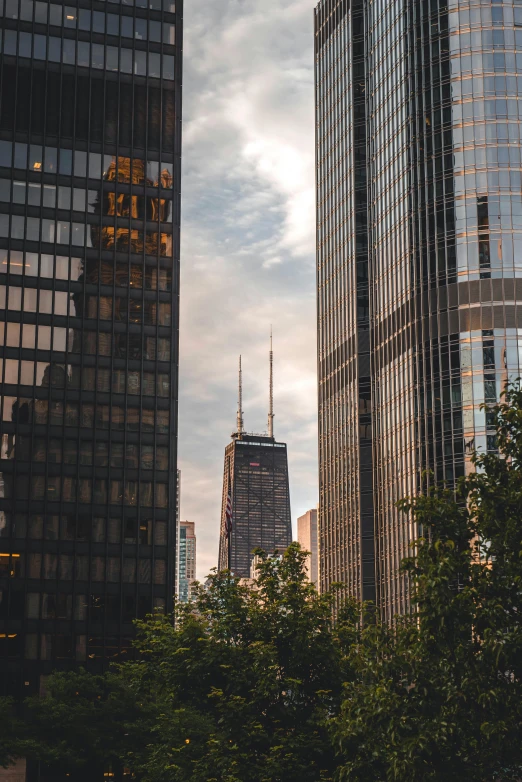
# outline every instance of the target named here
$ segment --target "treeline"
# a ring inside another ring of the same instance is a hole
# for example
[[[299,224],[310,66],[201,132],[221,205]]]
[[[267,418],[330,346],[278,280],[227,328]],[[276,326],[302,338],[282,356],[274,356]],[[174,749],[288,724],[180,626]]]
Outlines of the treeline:
[[[371,606],[361,607],[347,600],[333,623],[333,604],[339,602],[342,592],[319,595],[304,575],[305,552],[293,544],[281,560],[263,555],[255,590],[246,588],[226,572],[213,574],[192,605],[179,609],[175,628],[170,617],[156,616],[137,624],[137,658],[100,677],[85,673],[56,673],[48,680],[46,697],[29,699],[17,717],[7,701],[0,707],[0,760],[5,764],[18,755],[38,760],[42,768],[53,767],[53,780],[135,779],[144,782],[403,782],[521,781],[522,777],[522,392],[512,388],[496,411],[498,452],[476,457],[477,471],[460,481],[457,493],[440,490],[401,504],[404,512],[414,518],[421,535],[405,566],[411,591],[412,612],[390,628],[381,624]]]

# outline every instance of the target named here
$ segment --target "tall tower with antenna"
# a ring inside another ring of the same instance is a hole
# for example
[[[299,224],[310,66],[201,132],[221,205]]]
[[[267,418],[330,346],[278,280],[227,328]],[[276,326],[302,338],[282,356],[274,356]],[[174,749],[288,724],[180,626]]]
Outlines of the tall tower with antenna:
[[[242,404],[242,371],[241,356],[239,362],[239,386],[236,431],[232,435],[232,440],[226,447],[225,452],[219,554],[219,569],[226,569],[230,563],[231,570],[238,576],[249,578],[254,549],[260,548],[271,554],[278,552],[283,553],[292,540],[287,448],[285,443],[276,442],[273,431],[274,408],[273,397],[273,346],[271,333],[269,357],[269,398],[268,435],[245,432]],[[227,534],[226,511],[229,491],[232,503],[232,530]]]
[[[237,420],[236,424],[237,428],[236,434],[237,438],[241,439],[243,431],[244,425],[243,421],[242,398],[242,358],[240,354],[239,359],[238,386],[238,401]]]
[[[272,330],[271,328],[270,337],[269,366],[269,403],[268,426],[268,434],[270,438],[273,438],[274,405],[273,401],[273,341]]]

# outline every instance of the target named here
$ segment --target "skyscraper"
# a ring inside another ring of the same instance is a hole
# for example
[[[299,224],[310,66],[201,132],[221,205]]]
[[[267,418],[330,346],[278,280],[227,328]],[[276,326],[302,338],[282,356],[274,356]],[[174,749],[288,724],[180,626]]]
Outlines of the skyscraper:
[[[0,692],[17,696],[38,690],[41,675],[79,663],[99,672],[111,661],[129,657],[134,619],[155,608],[171,609],[175,567],[180,157],[182,2],[158,0],[67,5],[19,0],[3,3],[0,97],[0,352],[1,446],[0,479]]]
[[[224,569],[230,566],[233,574],[249,579],[254,550],[259,547],[271,555],[276,551],[283,553],[292,541],[287,449],[287,444],[276,442],[273,432],[273,377],[272,372],[273,356],[271,347],[270,352],[270,398],[268,422],[268,433],[261,435],[244,432],[242,404],[242,381],[241,358],[239,366],[239,395],[236,433],[232,434],[232,442],[226,447],[225,454],[219,556],[219,568]],[[232,507],[232,530],[229,537],[226,530],[226,515],[227,499],[230,494]]]
[[[520,136],[522,109],[518,84],[522,69],[522,8],[509,2],[485,3],[396,0],[323,0],[315,10],[317,157],[317,258],[318,262],[320,443],[320,538],[322,586],[340,580],[358,598],[375,598],[384,619],[408,609],[408,586],[399,566],[417,532],[395,506],[396,501],[423,488],[423,471],[432,471],[427,480],[450,484],[471,468],[472,448],[495,450],[491,416],[479,407],[496,403],[507,379],[520,375],[519,349],[522,345],[522,218]]]
[[[179,586],[178,599],[182,602],[187,602],[191,599],[192,593],[192,585],[196,578],[196,545],[195,522],[181,521],[179,527],[179,550],[178,554],[179,562]]]
[[[318,516],[317,509],[311,509],[297,519],[297,539],[299,543],[304,550],[309,552],[306,565],[309,580],[317,586],[319,586],[318,531]]]

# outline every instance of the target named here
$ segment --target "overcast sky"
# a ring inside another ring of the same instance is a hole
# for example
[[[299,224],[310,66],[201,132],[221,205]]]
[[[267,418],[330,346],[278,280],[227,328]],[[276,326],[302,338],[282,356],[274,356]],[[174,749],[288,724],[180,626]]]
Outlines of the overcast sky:
[[[237,358],[243,356],[245,428],[249,431],[266,431],[268,406],[268,345],[270,324],[273,324],[275,359],[275,437],[288,443],[294,535],[297,516],[317,504],[316,346],[315,327],[313,51],[313,0],[185,0],[181,292],[181,332],[179,435],[179,465],[182,471],[181,518],[196,521],[198,576],[201,580],[217,562],[224,449],[235,426],[237,402]]]

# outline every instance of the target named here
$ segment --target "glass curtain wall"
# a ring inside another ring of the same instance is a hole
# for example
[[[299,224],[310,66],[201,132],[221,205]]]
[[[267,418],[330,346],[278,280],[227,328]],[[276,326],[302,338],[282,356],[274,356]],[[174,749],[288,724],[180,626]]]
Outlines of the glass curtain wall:
[[[472,449],[496,451],[492,415],[480,407],[497,403],[508,379],[514,380],[522,371],[520,303],[522,295],[522,193],[520,146],[522,78],[522,4],[517,0],[377,0],[364,3],[370,317],[371,391],[377,603],[384,619],[408,610],[408,586],[399,565],[416,533],[407,517],[398,513],[394,503],[433,482],[451,484],[471,468]],[[323,168],[323,129],[336,126],[330,117],[346,118],[356,105],[350,85],[331,78],[324,90],[324,52],[335,47],[339,24],[328,28],[324,40],[318,44],[317,21],[340,4],[324,0],[316,10],[318,165],[319,366],[325,358],[326,334],[333,334],[336,311],[351,319],[347,340],[360,353],[352,313],[355,284],[326,287],[323,278],[324,259],[333,257],[329,247],[335,246],[335,225],[357,190],[338,148],[342,133],[330,134],[335,153],[328,168]],[[351,444],[346,459],[336,442],[353,437],[355,422],[354,396],[342,403],[345,422],[326,430],[324,395],[325,374],[320,368],[321,561],[325,587],[334,579],[327,568],[341,555],[342,539],[356,534],[353,511],[345,508],[333,522],[329,494],[336,485],[355,493],[357,445]],[[333,340],[326,349],[331,377],[342,370],[342,356]],[[365,257],[360,244],[340,254],[340,266]],[[353,568],[343,578],[355,595],[359,562],[353,555]],[[357,40],[352,31],[338,56],[349,62]]]
[[[156,609],[172,608],[176,513],[176,456],[182,2],[175,1],[49,3],[30,0],[0,0],[2,21],[0,91],[0,691],[18,696],[38,689],[41,674],[80,662],[100,671],[108,661],[125,659],[131,654],[132,620]]]

